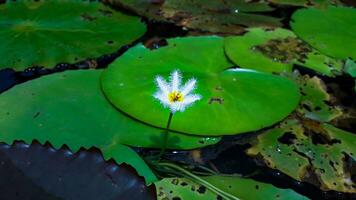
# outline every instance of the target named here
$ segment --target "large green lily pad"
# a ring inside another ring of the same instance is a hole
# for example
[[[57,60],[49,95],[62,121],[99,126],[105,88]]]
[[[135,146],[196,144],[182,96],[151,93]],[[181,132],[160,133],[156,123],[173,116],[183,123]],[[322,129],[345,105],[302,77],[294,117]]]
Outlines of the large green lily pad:
[[[147,187],[142,177],[138,176],[135,170],[125,164],[117,165],[111,162],[105,162],[101,154],[97,152],[82,150],[74,153],[64,148],[60,149],[55,149],[47,145],[43,145],[36,143],[30,145],[16,142],[12,145],[0,144],[0,199],[26,199],[49,200],[78,199],[95,200],[102,199],[139,200],[151,200],[155,199],[154,186]],[[129,156],[122,152],[121,157]]]
[[[93,146],[99,148],[107,159],[113,158],[118,159],[123,158],[118,154],[124,147],[119,144],[124,144],[141,147],[155,147],[160,148],[164,146],[164,137],[161,129],[153,128],[133,120],[116,110],[105,98],[101,93],[99,81],[101,70],[86,70],[84,71],[68,71],[47,76],[16,86],[12,89],[0,95],[0,141],[8,143],[12,143],[15,140],[22,140],[28,143],[35,139],[43,143],[47,140],[57,148],[65,144],[75,151],[82,147],[89,148]],[[205,138],[189,136],[175,133],[171,133],[168,139],[168,148],[183,149],[195,148],[219,142],[219,138],[205,137]],[[132,157],[128,156],[128,160],[135,159],[135,155],[132,151]],[[21,102],[17,101],[21,98]]]
[[[342,61],[331,58],[322,54],[303,41],[296,37],[294,33],[288,30],[279,28],[274,30],[266,30],[259,28],[251,28],[248,33],[242,36],[228,37],[225,41],[225,50],[229,58],[235,63],[241,67],[267,72],[291,72],[294,63],[311,69],[325,75],[332,76],[336,73],[340,73],[342,69],[343,63]]]
[[[158,1],[136,0],[105,0],[111,4],[122,6],[131,10],[138,14],[154,20],[171,22],[191,29],[217,33],[221,33],[234,34],[243,32],[245,26],[260,27],[274,27],[281,26],[280,19],[265,15],[260,15],[264,12],[274,11],[267,3],[261,2],[247,2],[243,0],[215,1],[210,1],[207,4],[206,0],[172,0]]]
[[[293,30],[297,35],[324,54],[337,58],[345,59],[349,57],[355,60],[356,58],[356,37],[356,24],[354,19],[356,18],[356,8],[338,7],[329,7],[326,9],[318,9],[312,8],[299,10],[293,14],[291,25]]]
[[[226,58],[223,47],[225,39],[218,37],[212,36],[208,37],[193,37],[170,39],[167,46],[154,50],[150,50],[141,45],[132,48],[114,62],[104,72],[102,78],[102,87],[105,94],[116,107],[129,115],[144,122],[159,127],[165,127],[170,111],[162,106],[153,96],[157,89],[154,80],[157,75],[161,75],[167,79],[172,70],[179,69],[183,74],[184,82],[190,78],[195,77],[198,81],[195,93],[202,95],[202,99],[194,104],[183,112],[178,112],[174,114],[171,126],[172,130],[195,135],[223,135],[234,134],[257,130],[275,123],[283,119],[297,106],[300,96],[297,86],[286,78],[251,70],[240,69],[228,70],[232,65]]]
[[[269,184],[263,183],[249,179],[242,178],[234,176],[220,176],[216,175],[214,176],[201,177],[211,184],[225,192],[229,193],[239,199],[246,200],[274,199],[278,200],[303,199],[308,199],[290,189],[280,189],[273,186]],[[165,178],[160,181],[155,183],[157,194],[157,200],[173,200],[177,199],[186,200],[190,199],[203,200],[211,200],[215,199],[218,200],[223,198],[212,191],[208,189],[204,186],[185,178]]]
[[[258,136],[258,140],[256,144],[248,150],[248,154],[256,156],[260,155],[268,166],[272,168],[277,169],[290,176],[300,181],[304,180],[318,186],[324,190],[333,190],[345,192],[356,192],[356,185],[353,179],[355,173],[350,166],[355,162],[356,148],[356,136],[353,134],[334,127],[327,124],[321,124],[311,121],[304,121],[301,123],[297,120],[291,120],[283,122],[279,127],[269,130]]]
[[[80,0],[65,1],[59,0],[40,1],[30,0],[20,0],[16,1],[8,1],[4,4],[0,4],[0,54],[2,58],[0,61],[0,68],[11,67],[21,70],[31,66],[37,65],[47,67],[53,67],[59,63],[75,63],[90,58],[95,58],[105,54],[113,53],[122,46],[131,42],[142,35],[146,30],[145,26],[138,17],[130,16],[113,10],[96,1]]]

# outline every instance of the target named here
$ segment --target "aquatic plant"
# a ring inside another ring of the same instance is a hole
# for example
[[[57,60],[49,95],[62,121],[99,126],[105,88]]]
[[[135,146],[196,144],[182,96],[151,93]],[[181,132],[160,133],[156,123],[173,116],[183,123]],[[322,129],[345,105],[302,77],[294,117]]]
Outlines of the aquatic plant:
[[[112,9],[96,1],[82,0],[63,1],[59,0],[40,1],[32,0],[20,0],[16,1],[6,1],[6,3],[0,5],[0,55],[3,57],[0,60],[0,69],[9,67],[21,70],[34,66],[39,66],[52,68],[61,63],[68,63],[73,64],[87,59],[91,59],[108,54],[113,53],[123,46],[132,42],[143,34],[146,30],[145,26],[138,17],[130,16]]]
[[[224,38],[213,36],[205,37],[191,37],[168,39],[168,45],[152,51],[140,44],[132,48],[112,63],[104,72],[101,79],[102,88],[105,95],[115,107],[136,119],[157,127],[166,128],[165,122],[171,110],[163,109],[161,103],[151,97],[157,90],[152,82],[158,74],[168,76],[178,65],[184,77],[196,77],[202,87],[196,88],[196,92],[204,98],[183,113],[175,113],[174,120],[170,126],[171,130],[193,135],[215,136],[235,134],[258,130],[271,125],[283,119],[294,110],[298,103],[300,96],[298,89],[295,83],[284,77],[274,75],[246,69],[232,69],[233,64],[227,59],[224,50]],[[135,68],[140,70],[131,70]]]
[[[186,108],[190,106],[195,102],[203,98],[198,94],[189,94],[194,90],[196,86],[197,80],[193,78],[189,80],[181,87],[182,76],[178,69],[171,73],[170,78],[170,85],[160,76],[155,77],[156,83],[159,90],[153,96],[160,101],[161,104],[165,107],[169,107],[172,114],[178,111],[183,112]]]
[[[247,33],[242,36],[230,36],[225,39],[225,50],[227,55],[234,63],[243,68],[253,69],[265,72],[274,73],[291,72],[296,64],[315,71],[323,75],[330,76],[335,76],[341,74],[343,64],[342,60],[329,57],[324,55],[296,36],[293,32],[286,29],[279,28],[272,30],[268,30],[260,28],[250,28]]]
[[[25,0],[11,1],[0,1],[0,91],[0,147],[0,199],[82,198],[107,199],[116,197],[122,199],[160,199],[164,200],[191,199],[203,200],[276,199],[338,198],[351,200],[356,192],[355,173],[356,83],[355,44],[355,8],[340,6],[352,5],[352,1],[326,0],[277,0],[255,1],[236,0],[222,1],[186,0],[113,0],[95,1]]]
[[[316,49],[325,54],[336,58],[345,59],[349,58],[356,59],[356,42],[356,31],[355,33],[356,26],[354,20],[356,17],[356,11],[354,8],[329,6],[327,9],[319,9],[311,8],[298,10],[293,15],[290,24],[294,32],[301,38]]]

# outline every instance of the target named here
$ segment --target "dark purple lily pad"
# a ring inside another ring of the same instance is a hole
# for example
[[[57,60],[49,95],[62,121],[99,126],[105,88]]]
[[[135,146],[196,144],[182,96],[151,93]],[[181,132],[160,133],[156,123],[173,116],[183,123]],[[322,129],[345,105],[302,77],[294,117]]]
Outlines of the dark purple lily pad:
[[[82,149],[75,153],[73,153],[64,147],[58,150],[53,148],[49,144],[43,145],[35,142],[30,145],[20,142],[16,142],[12,145],[0,144],[0,199],[4,200],[15,199],[27,200],[28,199],[34,199],[38,200],[45,199],[57,200],[61,199],[90,200],[112,200],[116,199],[125,200],[125,199],[136,200],[142,199],[146,200],[155,199],[155,192],[153,186],[147,187],[142,177],[138,176],[137,172],[131,167],[125,164],[118,165],[110,161],[106,162],[103,158],[101,153],[94,149],[86,150]]]

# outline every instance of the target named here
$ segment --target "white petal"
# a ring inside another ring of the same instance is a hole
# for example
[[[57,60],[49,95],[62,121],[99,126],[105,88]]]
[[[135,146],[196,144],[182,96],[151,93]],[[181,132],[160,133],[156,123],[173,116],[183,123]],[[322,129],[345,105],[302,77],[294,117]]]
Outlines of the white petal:
[[[170,106],[171,103],[170,102],[167,95],[163,92],[158,92],[156,93],[152,96],[155,96],[153,97],[159,100],[161,104],[165,107]]]
[[[190,106],[192,104],[196,101],[200,100],[201,98],[201,96],[196,94],[192,94],[194,95],[189,95],[184,97],[184,99],[182,103],[184,107]]]
[[[170,88],[168,84],[161,76],[157,76],[156,79],[156,83],[159,88],[163,93],[168,95]]]
[[[173,103],[169,106],[172,113],[174,113],[178,111],[184,111],[185,108],[183,103],[181,102],[175,102]]]
[[[192,78],[193,79],[188,80],[186,84],[181,88],[181,92],[183,95],[184,96],[185,96],[195,89],[196,85],[196,81],[197,83],[196,79]]]
[[[179,71],[177,69],[175,72],[174,70],[171,74],[171,91],[178,91],[180,86],[181,79],[181,75]]]

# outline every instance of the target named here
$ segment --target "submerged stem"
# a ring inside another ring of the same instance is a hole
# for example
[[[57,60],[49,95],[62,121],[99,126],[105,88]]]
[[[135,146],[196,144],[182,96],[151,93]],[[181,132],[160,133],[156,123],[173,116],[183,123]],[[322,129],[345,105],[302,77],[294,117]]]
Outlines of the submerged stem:
[[[173,164],[161,162],[162,163],[159,163],[160,166],[175,170],[182,173],[184,177],[188,178],[199,184],[203,185],[207,188],[211,190],[213,192],[220,195],[221,196],[225,199],[230,200],[240,200],[240,199],[233,195],[222,190],[218,188],[201,178],[186,170],[185,169]]]

